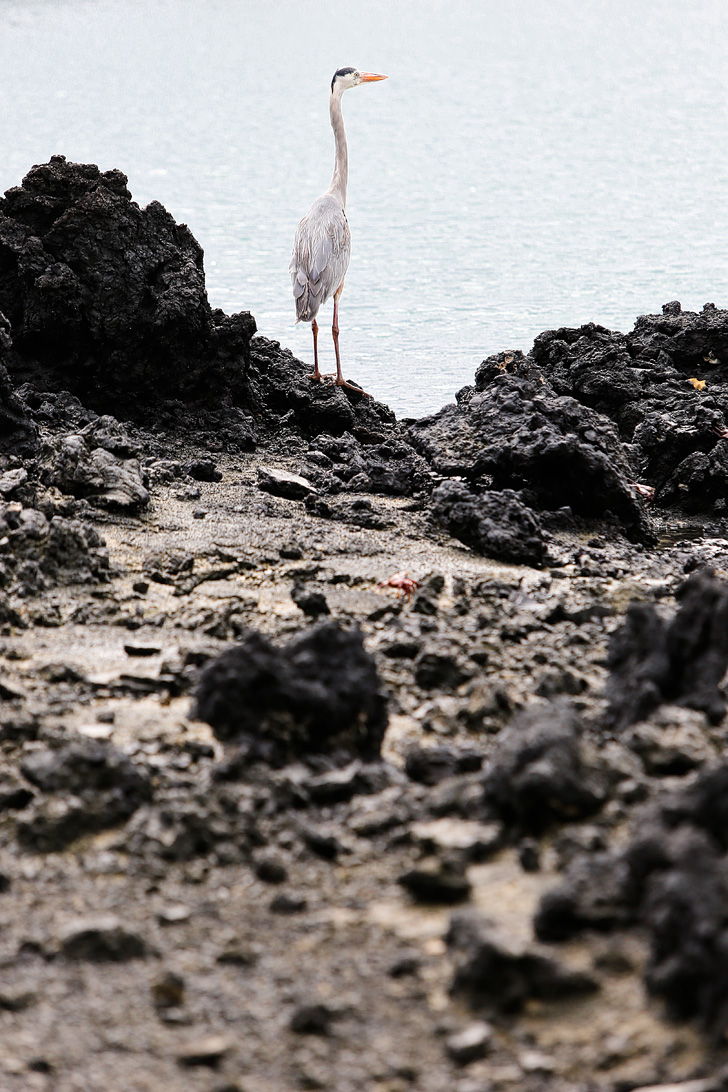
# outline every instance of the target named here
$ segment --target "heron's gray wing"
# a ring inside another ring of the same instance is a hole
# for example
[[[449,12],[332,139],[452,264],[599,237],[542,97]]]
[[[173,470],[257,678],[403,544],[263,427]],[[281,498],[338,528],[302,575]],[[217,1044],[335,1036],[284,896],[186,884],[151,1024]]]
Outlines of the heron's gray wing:
[[[350,256],[350,232],[344,211],[340,204],[329,195],[325,195],[316,201],[298,226],[295,238],[292,258],[289,266],[298,318],[309,321],[313,319],[322,305],[340,286],[347,270]]]

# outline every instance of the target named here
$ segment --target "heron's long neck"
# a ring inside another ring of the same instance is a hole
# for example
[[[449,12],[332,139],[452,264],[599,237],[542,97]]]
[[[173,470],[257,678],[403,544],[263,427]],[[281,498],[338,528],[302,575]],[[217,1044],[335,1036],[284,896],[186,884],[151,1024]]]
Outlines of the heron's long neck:
[[[346,206],[346,199],[348,176],[348,151],[341,104],[341,92],[337,93],[332,92],[330,99],[330,116],[335,138],[335,165],[331,184],[328,192],[335,196],[341,201],[342,207]]]

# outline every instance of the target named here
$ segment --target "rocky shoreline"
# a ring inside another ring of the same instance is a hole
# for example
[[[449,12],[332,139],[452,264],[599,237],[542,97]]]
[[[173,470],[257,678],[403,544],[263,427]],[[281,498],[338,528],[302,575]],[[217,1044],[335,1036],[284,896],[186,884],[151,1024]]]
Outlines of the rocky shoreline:
[[[728,1086],[728,825],[724,820],[728,725],[723,680],[728,664],[728,311],[683,312],[674,301],[624,335],[593,325],[542,333],[529,354],[507,350],[485,360],[454,403],[426,419],[398,421],[388,408],[357,392],[310,383],[307,366],[256,332],[254,319],[209,308],[200,246],[159,204],[138,208],[122,174],[57,158],[35,168],[0,200],[0,1082],[7,1092],[121,1090],[403,1092],[616,1092],[686,1081],[685,1092],[710,1092]]]

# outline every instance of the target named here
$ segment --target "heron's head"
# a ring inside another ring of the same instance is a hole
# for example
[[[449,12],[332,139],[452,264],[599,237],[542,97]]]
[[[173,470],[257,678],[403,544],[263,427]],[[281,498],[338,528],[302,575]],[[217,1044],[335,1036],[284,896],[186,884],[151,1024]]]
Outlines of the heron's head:
[[[336,93],[341,94],[345,90],[363,83],[380,81],[388,78],[387,76],[368,72],[363,72],[357,69],[350,67],[337,69],[332,79],[331,88],[332,93]]]

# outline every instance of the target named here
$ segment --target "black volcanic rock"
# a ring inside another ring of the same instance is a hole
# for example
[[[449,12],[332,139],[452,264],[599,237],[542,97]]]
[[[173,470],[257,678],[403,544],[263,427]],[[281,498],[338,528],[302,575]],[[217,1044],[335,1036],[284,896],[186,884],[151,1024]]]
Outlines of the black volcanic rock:
[[[562,884],[544,895],[534,922],[537,936],[548,941],[566,940],[582,930],[638,927],[650,942],[650,958],[644,975],[648,991],[664,999],[671,1017],[684,1020],[695,1019],[717,1037],[725,1033],[728,1021],[728,767],[725,763],[702,771],[694,782],[682,792],[665,795],[636,822],[633,835],[625,849],[577,858],[569,867]]]
[[[114,418],[104,415],[77,433],[68,435],[52,443],[53,454],[44,471],[44,480],[67,494],[77,497],[84,497],[97,506],[135,511],[146,507],[150,499],[138,459],[128,457],[133,449],[130,441],[124,430]]]
[[[348,432],[338,437],[322,435],[313,441],[300,472],[315,483],[321,493],[335,494],[346,490],[396,496],[409,496],[431,488],[431,474],[424,460],[400,434],[399,426],[390,423],[385,440],[363,443]]]
[[[671,621],[666,622],[650,603],[632,603],[628,609],[625,623],[612,637],[608,658],[610,674],[605,693],[609,701],[608,718],[610,724],[622,728],[641,720],[662,703],[670,702],[703,711],[713,723],[718,723],[726,711],[727,699],[720,686],[728,664],[728,586],[709,571],[702,571],[689,578],[677,592],[681,607]]]
[[[33,455],[38,447],[37,429],[30,418],[27,409],[14,392],[6,367],[2,363],[7,357],[12,347],[12,340],[10,334],[10,323],[4,315],[0,312],[0,453],[11,453],[17,455]]]
[[[580,739],[580,722],[567,702],[557,701],[520,712],[501,734],[495,754],[484,780],[484,801],[507,823],[532,832],[539,832],[555,822],[562,822],[586,817],[599,809],[604,801],[604,793],[594,773],[585,760]]]
[[[387,710],[373,658],[365,651],[359,629],[347,630],[334,621],[321,623],[280,649],[255,630],[249,630],[236,646],[226,651],[203,670],[197,690],[194,716],[210,724],[217,737],[225,741],[248,736],[259,738],[280,754],[299,756],[319,752],[355,754],[365,758],[378,755],[388,720]]]
[[[455,537],[480,553],[502,561],[539,567],[543,563],[546,553],[543,530],[536,514],[522,502],[512,490],[490,491],[475,495],[463,482],[447,480],[436,487],[432,495],[430,511],[431,518]]]
[[[21,764],[21,771],[28,781],[41,790],[41,794],[22,813],[18,821],[18,837],[24,846],[45,852],[58,850],[79,837],[109,827],[126,819],[151,797],[151,785],[147,771],[108,743],[82,738],[54,750],[50,749],[32,752]]]
[[[448,405],[436,414],[411,424],[409,438],[439,473],[497,489],[525,489],[541,507],[558,508],[567,505],[584,516],[603,516],[608,510],[618,517],[631,538],[650,537],[645,518],[631,484],[632,474],[613,422],[571,398],[557,396],[546,384],[539,384],[516,375],[499,374],[485,391],[475,393],[461,405]]]
[[[251,343],[249,361],[246,370],[245,396],[248,405],[269,424],[281,422],[289,427],[297,427],[307,436],[352,434],[357,440],[367,444],[383,442],[398,430],[394,413],[387,407],[364,393],[323,382],[315,382],[310,379],[312,368],[297,359],[277,342],[258,336]]]
[[[598,982],[588,973],[569,969],[560,963],[547,949],[536,943],[525,944],[506,934],[478,911],[467,909],[454,914],[445,938],[455,967],[451,991],[455,996],[464,996],[475,1009],[489,1011],[516,1012],[530,999],[553,1001],[582,996],[598,989]]]
[[[604,932],[630,924],[634,918],[633,910],[627,898],[629,869],[621,854],[598,852],[578,856],[570,865],[562,883],[542,896],[534,921],[534,932],[540,940],[552,942],[567,940],[585,929]]]
[[[54,515],[49,521],[41,511],[15,503],[0,503],[0,569],[4,582],[20,586],[24,595],[35,594],[43,590],[49,581],[67,584],[108,581],[110,575],[109,558],[103,539],[93,527],[84,521]]]
[[[33,167],[19,187],[11,188],[0,202],[0,308],[10,321],[16,359],[10,370],[53,377],[58,384],[84,396],[97,408],[136,398],[189,397],[198,392],[208,367],[215,328],[205,289],[202,250],[184,224],[179,226],[157,201],[142,210],[131,198],[124,175],[118,170],[102,172],[94,165],[70,163],[56,155],[49,163]]]
[[[628,445],[636,474],[655,488],[655,502],[693,512],[708,511],[725,505],[725,478],[728,467],[728,440],[725,435],[728,418],[728,312],[707,304],[700,313],[682,311],[677,301],[664,305],[663,314],[641,316],[630,334],[615,333],[592,323],[577,328],[548,331],[537,337],[530,355],[517,363],[518,374],[540,374],[560,395],[568,395],[610,417],[617,424],[623,442]],[[482,371],[482,387],[492,373],[493,368]]]

